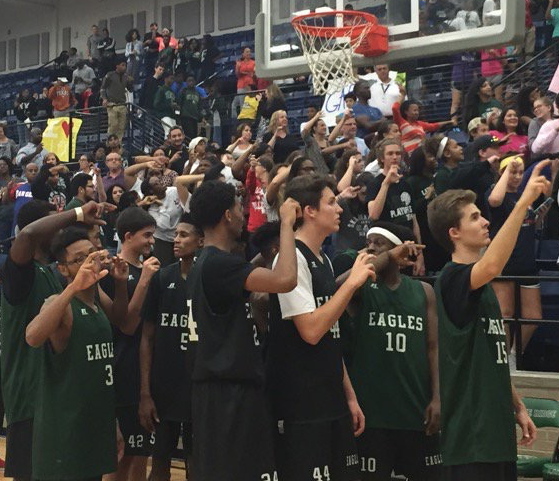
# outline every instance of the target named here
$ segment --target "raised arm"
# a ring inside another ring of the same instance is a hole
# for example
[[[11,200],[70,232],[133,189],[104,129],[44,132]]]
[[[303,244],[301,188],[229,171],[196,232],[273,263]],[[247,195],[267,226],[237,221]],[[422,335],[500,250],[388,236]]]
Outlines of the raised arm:
[[[488,202],[490,206],[494,208],[499,207],[503,203],[505,196],[507,192],[507,187],[511,172],[517,168],[519,163],[516,161],[511,161],[507,166],[505,170],[501,176],[499,180],[495,185],[488,198]]]
[[[286,199],[280,210],[281,225],[280,234],[280,246],[277,263],[272,270],[260,267],[253,270],[249,275],[245,281],[245,289],[252,292],[282,293],[289,292],[295,288],[297,284],[297,264],[295,244],[295,239],[293,227],[296,221],[302,214],[300,204],[292,199]]]
[[[190,175],[182,175],[175,178],[174,184],[177,188],[179,198],[182,205],[185,205],[188,200],[190,193],[187,188],[191,185],[204,180],[204,174],[192,174]]]
[[[368,206],[369,217],[373,220],[378,220],[382,214],[385,204],[387,196],[388,190],[391,184],[396,183],[400,180],[401,176],[398,172],[398,166],[392,166],[388,174],[383,181],[380,189],[376,196],[374,200],[369,201]]]
[[[350,117],[351,117],[351,111],[348,109],[346,109],[342,117],[330,134],[328,138],[329,143],[333,143],[339,135],[341,129],[346,120]]]
[[[115,292],[114,293],[114,299],[109,298],[99,285],[99,297],[101,306],[107,316],[109,321],[127,335],[133,335],[135,331],[135,327],[131,325],[133,321],[127,316],[128,310],[128,294],[127,283],[129,271],[128,264],[119,256],[113,257],[112,267],[110,273],[114,279]],[[107,255],[109,251],[102,251]]]
[[[492,241],[481,259],[475,263],[472,269],[470,283],[471,290],[476,290],[491,281],[500,274],[508,261],[516,243],[519,231],[524,221],[527,210],[534,201],[543,193],[547,193],[550,189],[550,182],[541,173],[542,169],[550,164],[549,160],[541,162],[535,167],[522,195],[516,204],[513,210],[497,234]],[[479,216],[479,212],[472,214]]]
[[[427,310],[426,329],[426,336],[428,360],[431,386],[431,400],[425,412],[426,435],[432,435],[439,431],[440,423],[440,401],[439,378],[438,355],[438,324],[437,305],[434,291],[432,286],[428,283],[422,282],[425,293]]]
[[[342,192],[346,188],[351,186],[351,182],[353,177],[356,164],[359,160],[359,156],[355,155],[350,157],[346,171],[342,177],[337,184],[337,188],[338,192]]]
[[[306,137],[308,134],[309,136],[312,131],[312,129],[316,123],[320,118],[322,115],[322,111],[318,111],[312,119],[306,123],[301,133],[302,138]]]
[[[287,167],[278,172],[276,176],[272,180],[269,184],[266,190],[266,199],[269,205],[274,205],[278,197],[279,192],[281,187],[285,182],[290,172],[291,166],[287,166]]]

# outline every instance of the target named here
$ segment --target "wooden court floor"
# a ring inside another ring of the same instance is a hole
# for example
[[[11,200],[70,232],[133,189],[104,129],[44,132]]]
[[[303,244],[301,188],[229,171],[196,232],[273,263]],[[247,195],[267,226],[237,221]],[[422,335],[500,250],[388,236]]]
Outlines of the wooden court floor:
[[[185,481],[185,474],[184,465],[179,462],[175,461],[172,468],[171,473],[171,481]],[[5,437],[0,437],[0,458],[4,459],[5,449]],[[9,479],[13,478],[5,478],[3,475],[3,471],[0,471],[0,480]],[[148,474],[150,468],[148,463]]]

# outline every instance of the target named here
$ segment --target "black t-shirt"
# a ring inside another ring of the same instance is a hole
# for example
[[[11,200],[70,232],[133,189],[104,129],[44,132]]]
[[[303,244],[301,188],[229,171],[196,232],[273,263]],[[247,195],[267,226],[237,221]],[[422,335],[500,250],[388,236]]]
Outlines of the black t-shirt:
[[[336,289],[335,280],[332,266],[327,256],[323,254],[319,260],[305,244],[297,239],[298,285],[291,293],[270,296],[270,328],[267,347],[267,390],[275,419],[301,423],[330,420],[343,416],[349,411],[343,390],[343,366],[339,324],[335,323],[316,345],[312,345],[303,340],[292,319],[298,315],[309,314],[332,298]]]
[[[114,357],[114,374],[115,396],[117,406],[132,406],[139,403],[140,383],[139,351],[142,329],[142,323],[140,322],[134,334],[131,336],[123,333],[116,327],[112,325],[113,333]],[[142,269],[133,265],[129,264],[129,276],[127,284],[128,296],[129,302],[133,296],[141,275]],[[100,284],[106,294],[112,299],[114,299],[114,281],[112,277],[106,276],[107,282]]]
[[[198,343],[193,378],[193,382],[222,381],[262,385],[264,380],[262,356],[256,327],[251,315],[248,293],[244,288],[245,281],[255,267],[241,257],[221,250],[214,246],[208,246],[201,250],[197,259],[190,271],[187,281],[187,301],[192,301],[192,312],[198,335]]]
[[[516,243],[512,253],[503,271],[503,275],[532,275],[537,274],[537,268],[535,256],[536,243],[535,218],[532,208],[530,208],[527,213],[518,235]],[[495,208],[490,206],[488,200],[493,188],[489,188],[485,195],[485,200],[486,210],[489,214],[489,233],[492,240],[498,232],[512,212],[521,195],[520,193],[506,193],[503,201],[501,205]]]
[[[469,322],[476,318],[477,307],[485,286],[473,291],[471,289],[471,272],[474,264],[459,264],[454,262],[450,262],[441,273],[440,280],[442,298],[444,306],[450,320],[459,327],[463,327]]]
[[[276,164],[285,162],[287,158],[291,153],[299,148],[296,138],[292,134],[287,134],[285,138],[277,137],[273,149],[273,159]],[[267,132],[263,138],[263,143],[268,143],[273,136],[272,132]]]
[[[340,216],[340,227],[336,237],[336,252],[340,252],[349,249],[359,250],[365,247],[366,243],[366,235],[372,223],[371,219],[369,218],[367,205],[362,203],[357,199],[342,199],[338,202],[343,211]]]
[[[150,31],[145,34],[143,40],[145,42],[149,40],[151,40],[151,41],[147,46],[148,50],[146,52],[146,56],[149,57],[155,57],[155,59],[158,55],[158,51],[159,45],[158,41],[154,39],[152,41],[152,32]],[[156,38],[158,38],[162,37],[161,33],[156,33]]]
[[[390,222],[408,227],[413,229],[413,217],[414,213],[412,201],[412,190],[405,180],[401,179],[398,183],[394,183],[389,186],[383,210],[378,220]],[[367,202],[375,199],[381,188],[383,182],[386,177],[382,173],[374,179],[369,186],[367,192]]]
[[[156,405],[158,415],[161,420],[184,421],[191,422],[191,379],[197,343],[196,327],[191,316],[191,304],[186,302],[186,280],[182,278],[179,261],[158,271],[151,280],[142,309],[142,322],[153,323],[155,327],[155,333],[150,382],[152,396]]]

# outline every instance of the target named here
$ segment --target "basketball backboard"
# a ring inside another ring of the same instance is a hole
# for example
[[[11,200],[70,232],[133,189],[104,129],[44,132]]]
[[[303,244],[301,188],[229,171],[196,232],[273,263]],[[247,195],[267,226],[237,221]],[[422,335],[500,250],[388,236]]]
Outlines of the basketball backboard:
[[[521,0],[436,0],[261,0],[261,11],[256,18],[255,41],[256,72],[259,77],[266,78],[287,77],[309,73],[309,67],[303,55],[299,41],[291,23],[292,17],[326,8],[341,10],[351,8],[371,13],[377,16],[379,23],[388,27],[390,43],[389,52],[381,57],[369,58],[355,53],[353,60],[353,66],[369,66],[376,63],[388,63],[432,56],[438,56],[496,46],[515,44],[521,41],[524,35],[525,2]]]

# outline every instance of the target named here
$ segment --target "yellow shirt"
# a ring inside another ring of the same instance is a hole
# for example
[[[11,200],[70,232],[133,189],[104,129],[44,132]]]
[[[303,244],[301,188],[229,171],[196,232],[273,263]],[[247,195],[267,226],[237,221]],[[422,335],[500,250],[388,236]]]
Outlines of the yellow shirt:
[[[244,99],[243,105],[238,116],[239,120],[243,119],[247,119],[252,120],[256,119],[258,104],[259,106],[259,101],[254,97],[246,95]]]

